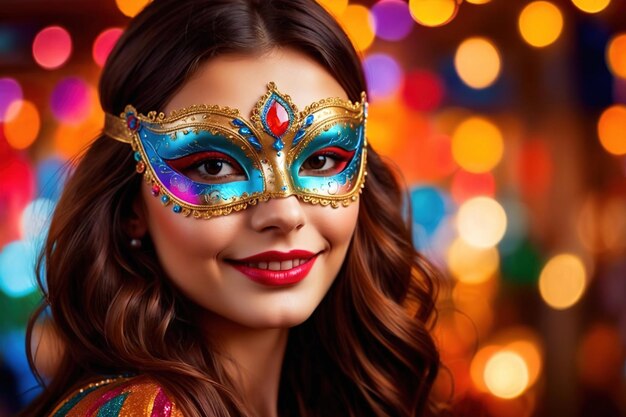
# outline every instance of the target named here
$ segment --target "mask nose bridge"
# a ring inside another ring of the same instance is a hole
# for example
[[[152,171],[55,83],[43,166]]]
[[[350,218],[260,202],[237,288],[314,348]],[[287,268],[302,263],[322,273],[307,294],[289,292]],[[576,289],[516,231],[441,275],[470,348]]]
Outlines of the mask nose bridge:
[[[262,164],[265,180],[266,192],[270,198],[282,197],[287,197],[292,195],[296,195],[294,184],[288,164],[287,153],[288,149],[286,147],[280,151],[271,150],[264,157]]]

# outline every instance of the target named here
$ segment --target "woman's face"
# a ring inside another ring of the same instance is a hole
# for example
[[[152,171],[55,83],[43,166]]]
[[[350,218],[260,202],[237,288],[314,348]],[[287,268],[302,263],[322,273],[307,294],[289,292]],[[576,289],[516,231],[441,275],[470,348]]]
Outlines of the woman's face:
[[[252,328],[290,327],[305,321],[319,304],[333,282],[344,260],[356,225],[359,206],[358,201],[340,208],[304,203],[295,196],[271,198],[238,212],[205,220],[182,216],[163,206],[158,198],[152,197],[150,185],[142,181],[142,194],[148,231],[154,243],[159,260],[172,281],[184,294],[207,312],[209,317],[219,318]],[[237,109],[246,118],[259,98],[266,93],[268,82],[273,81],[301,109],[318,100],[331,97],[347,98],[346,93],[335,79],[320,65],[306,56],[295,51],[280,49],[261,55],[225,55],[211,60],[201,66],[194,75],[173,97],[166,107],[166,112],[197,104],[215,104]],[[259,255],[246,266],[240,260]],[[212,166],[212,174],[221,174],[219,166]],[[306,259],[310,259],[304,267],[295,265]],[[294,269],[285,273],[266,271]],[[265,252],[278,252],[274,258]],[[221,167],[226,175],[230,166]],[[301,274],[292,277],[294,271]]]

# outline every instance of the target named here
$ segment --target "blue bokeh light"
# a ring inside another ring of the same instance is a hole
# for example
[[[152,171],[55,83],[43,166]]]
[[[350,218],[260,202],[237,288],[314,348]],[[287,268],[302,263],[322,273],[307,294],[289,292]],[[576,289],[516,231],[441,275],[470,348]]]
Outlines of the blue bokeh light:
[[[41,246],[39,241],[14,241],[4,246],[0,254],[0,289],[6,294],[11,297],[21,297],[37,290],[35,267],[38,251]]]

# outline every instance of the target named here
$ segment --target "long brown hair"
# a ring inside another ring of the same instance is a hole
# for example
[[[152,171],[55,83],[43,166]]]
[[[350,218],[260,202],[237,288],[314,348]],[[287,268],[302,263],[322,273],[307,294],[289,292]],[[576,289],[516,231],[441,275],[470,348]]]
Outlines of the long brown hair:
[[[32,317],[28,337],[40,312],[49,305],[55,327],[65,346],[58,372],[46,385],[43,393],[22,414],[26,416],[44,415],[72,388],[99,375],[129,372],[151,376],[167,390],[186,416],[247,416],[251,415],[195,320],[191,305],[171,284],[156,257],[148,237],[141,250],[131,250],[124,226],[132,212],[131,203],[139,191],[141,177],[133,172],[135,164],[130,147],[102,135],[93,142],[74,171],[55,210],[41,262],[45,264],[45,299],[41,309]],[[291,329],[281,379],[279,402],[280,416],[430,416],[430,391],[440,365],[438,353],[429,331],[433,325],[436,273],[412,246],[410,224],[402,210],[406,196],[391,170],[374,150],[368,150],[368,177],[360,201],[358,222],[347,257],[331,289],[309,320]],[[354,102],[366,87],[360,61],[350,42],[333,18],[313,0],[155,0],[133,20],[108,58],[99,86],[103,110],[118,115],[129,102],[142,112],[163,108],[169,99],[203,61],[227,52],[253,53],[278,47],[291,47],[311,56],[334,76]]]

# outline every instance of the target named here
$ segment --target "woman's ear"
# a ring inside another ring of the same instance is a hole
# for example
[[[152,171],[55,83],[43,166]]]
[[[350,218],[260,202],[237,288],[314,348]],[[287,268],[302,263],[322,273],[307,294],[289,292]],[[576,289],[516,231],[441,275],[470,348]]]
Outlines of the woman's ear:
[[[124,223],[124,229],[128,236],[134,239],[140,239],[144,237],[148,231],[147,223],[147,213],[141,193],[138,193],[133,200],[130,212]]]

